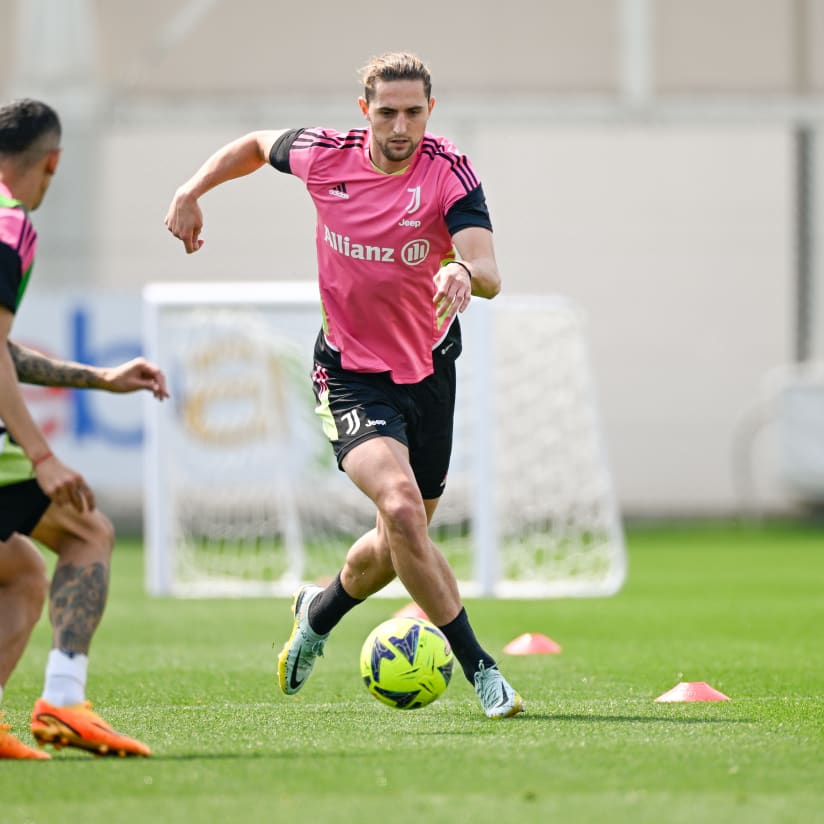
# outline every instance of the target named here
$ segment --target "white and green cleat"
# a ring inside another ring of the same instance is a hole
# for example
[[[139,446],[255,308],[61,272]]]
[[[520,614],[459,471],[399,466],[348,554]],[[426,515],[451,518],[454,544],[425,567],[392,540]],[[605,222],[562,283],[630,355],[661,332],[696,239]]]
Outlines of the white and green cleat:
[[[308,609],[311,602],[323,591],[322,587],[311,585],[304,585],[295,594],[292,604],[294,622],[291,634],[278,656],[278,682],[283,693],[290,695],[297,693],[303,686],[310,674],[318,657],[322,655],[328,635],[319,635],[312,630],[308,621]]]
[[[496,666],[487,668],[480,662],[479,669],[474,676],[475,689],[487,717],[495,719],[511,717],[525,710],[525,706],[522,698],[508,683]]]

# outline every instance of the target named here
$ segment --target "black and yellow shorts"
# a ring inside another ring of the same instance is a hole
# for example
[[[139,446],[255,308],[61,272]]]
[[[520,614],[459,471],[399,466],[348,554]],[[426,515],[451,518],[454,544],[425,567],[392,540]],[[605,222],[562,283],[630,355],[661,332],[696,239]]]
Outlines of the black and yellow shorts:
[[[388,373],[359,373],[341,368],[340,353],[327,346],[322,330],[316,341],[312,382],[317,403],[316,412],[322,420],[324,432],[332,445],[339,467],[348,452],[356,445],[373,437],[393,437],[409,449],[410,462],[423,499],[437,499],[444,491],[452,447],[456,381],[455,360],[460,353],[460,331],[457,323],[453,323],[446,339],[433,353],[434,373],[417,384],[395,384]]]
[[[51,502],[34,478],[31,464],[19,446],[9,440],[7,433],[0,431],[0,541],[5,541],[15,532],[28,535],[36,526]]]

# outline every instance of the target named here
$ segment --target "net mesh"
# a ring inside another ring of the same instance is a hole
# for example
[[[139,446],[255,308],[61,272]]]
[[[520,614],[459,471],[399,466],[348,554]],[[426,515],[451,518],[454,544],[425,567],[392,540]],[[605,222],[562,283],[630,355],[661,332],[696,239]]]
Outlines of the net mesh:
[[[154,302],[148,332],[151,358],[167,366],[174,404],[151,407],[151,454],[147,469],[147,521],[152,563],[166,571],[149,586],[156,591],[184,595],[288,595],[301,581],[329,579],[340,568],[350,543],[374,525],[374,505],[338,470],[316,414],[310,380],[311,352],[319,321],[316,301],[287,305],[259,300],[241,306],[199,302],[196,292],[187,304]],[[599,424],[582,318],[568,301],[544,299],[510,301],[499,299],[463,316],[464,353],[459,360],[453,455],[447,487],[432,524],[432,535],[456,571],[464,594],[534,597],[610,594],[621,585],[625,563],[623,541]]]

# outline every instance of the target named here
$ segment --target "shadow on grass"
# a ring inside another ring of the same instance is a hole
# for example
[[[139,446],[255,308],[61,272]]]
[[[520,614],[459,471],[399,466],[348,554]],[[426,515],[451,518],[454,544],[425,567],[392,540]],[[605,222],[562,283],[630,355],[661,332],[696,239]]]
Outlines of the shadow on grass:
[[[150,758],[132,757],[123,758],[94,756],[85,757],[73,754],[67,757],[53,757],[48,768],[56,767],[61,764],[76,767],[82,763],[95,764],[106,762],[114,764],[130,764],[136,767],[141,766],[148,769],[153,764],[159,762],[204,761],[224,761],[276,759],[281,760],[294,758],[294,753],[284,752],[275,752],[262,750],[253,752],[197,753],[154,753]],[[345,757],[347,753],[334,753],[338,757]]]
[[[553,714],[543,714],[539,716],[526,716],[524,720],[531,720],[536,717],[545,720],[600,723],[610,722],[633,723],[664,723],[687,724],[744,724],[753,723],[753,719],[743,718],[683,718],[667,716],[640,716],[606,715],[568,714],[559,715]]]
[[[403,734],[413,737],[465,735],[472,736],[488,734],[493,735],[515,727],[520,724],[529,724],[553,722],[562,722],[598,724],[627,724],[632,723],[694,725],[740,724],[753,724],[756,720],[749,718],[695,718],[666,716],[583,714],[560,714],[528,711],[508,719],[492,720],[472,718],[464,728],[456,728],[451,724],[449,728],[433,727],[404,730]]]

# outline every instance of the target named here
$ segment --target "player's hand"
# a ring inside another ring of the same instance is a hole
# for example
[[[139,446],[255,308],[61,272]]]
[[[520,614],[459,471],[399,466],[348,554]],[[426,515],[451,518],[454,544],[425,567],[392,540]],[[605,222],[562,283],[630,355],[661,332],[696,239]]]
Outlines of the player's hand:
[[[438,317],[450,317],[463,312],[468,307],[471,300],[471,280],[465,269],[457,264],[448,264],[439,269],[434,276],[435,293],[433,299]]]
[[[200,237],[203,226],[203,217],[202,212],[196,199],[183,190],[178,190],[171,203],[164,222],[169,231],[183,242],[186,252],[190,254],[197,251],[203,246],[204,242]]]
[[[164,374],[158,367],[141,356],[119,366],[103,370],[104,381],[108,390],[117,393],[126,393],[144,389],[150,391],[159,401],[169,397]]]
[[[52,455],[38,463],[35,469],[36,480],[45,494],[56,504],[74,507],[77,511],[82,512],[94,510],[95,506],[95,497],[82,475],[63,464],[56,456]]]

